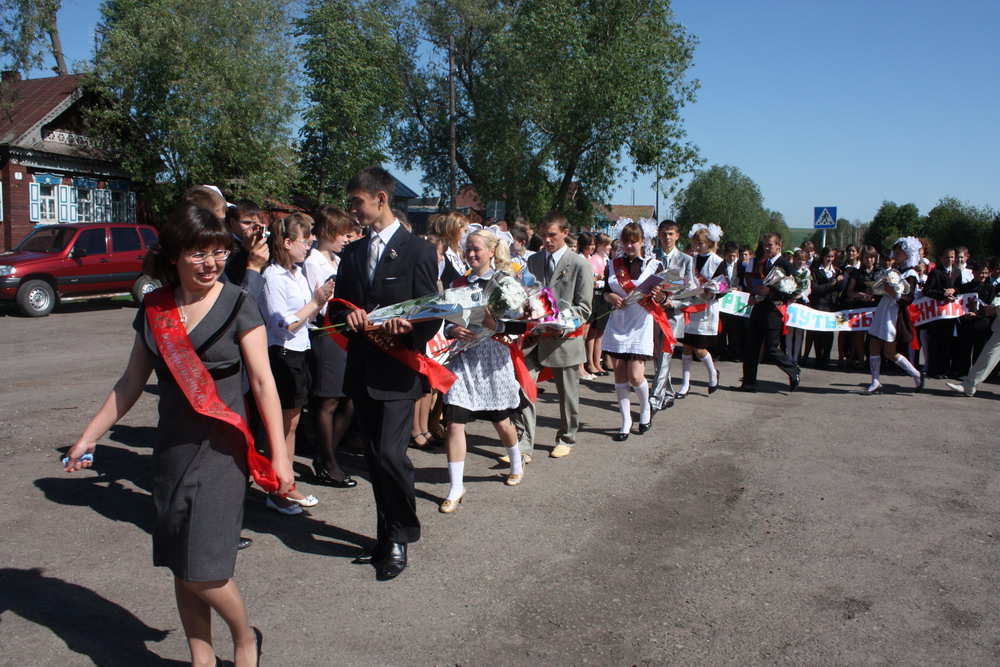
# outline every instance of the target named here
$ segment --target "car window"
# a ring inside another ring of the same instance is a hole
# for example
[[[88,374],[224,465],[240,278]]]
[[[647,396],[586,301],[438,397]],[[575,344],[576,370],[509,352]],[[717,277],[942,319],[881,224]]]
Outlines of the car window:
[[[90,229],[82,231],[74,244],[73,249],[74,253],[85,249],[87,255],[103,254],[107,253],[107,245],[105,231],[104,227],[96,229]]]
[[[112,247],[113,252],[123,252],[136,251],[141,249],[140,239],[135,228],[113,228],[111,229]]]
[[[153,230],[146,228],[139,228],[139,232],[146,247],[150,247],[158,241],[158,238],[156,234]]]
[[[44,227],[33,231],[16,246],[15,250],[53,253],[62,251],[72,238],[75,230],[70,228]]]

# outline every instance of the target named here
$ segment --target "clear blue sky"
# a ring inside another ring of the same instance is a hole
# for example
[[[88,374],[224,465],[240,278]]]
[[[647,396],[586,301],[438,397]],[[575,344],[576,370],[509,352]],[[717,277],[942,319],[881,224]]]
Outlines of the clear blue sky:
[[[920,0],[758,0],[677,0],[672,4],[677,20],[700,40],[691,74],[702,82],[697,102],[684,110],[686,130],[709,164],[735,165],[760,186],[766,207],[783,213],[791,227],[811,227],[813,206],[837,206],[839,217],[869,221],[883,200],[915,203],[923,214],[948,194],[973,204],[1000,209],[1000,57],[996,52],[1000,7],[998,0],[959,0],[949,3]],[[65,0],[58,21],[69,61],[90,57],[99,2]],[[626,176],[612,203],[640,203],[653,204],[652,177],[632,182]],[[419,174],[398,172],[404,182],[420,191]],[[661,200],[661,216],[666,217],[670,203]]]

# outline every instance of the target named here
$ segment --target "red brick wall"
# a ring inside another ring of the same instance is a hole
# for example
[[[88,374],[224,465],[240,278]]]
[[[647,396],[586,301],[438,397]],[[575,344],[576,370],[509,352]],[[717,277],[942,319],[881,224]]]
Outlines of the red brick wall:
[[[2,180],[4,213],[2,226],[3,236],[3,250],[9,250],[34,227],[29,220],[29,190],[28,185],[31,179],[24,166],[8,161],[0,171],[0,180]],[[16,177],[17,172],[23,176],[20,181]]]

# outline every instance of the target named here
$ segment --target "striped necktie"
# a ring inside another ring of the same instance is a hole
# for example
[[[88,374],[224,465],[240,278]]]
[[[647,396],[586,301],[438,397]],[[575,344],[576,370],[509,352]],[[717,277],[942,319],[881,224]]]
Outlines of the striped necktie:
[[[368,266],[368,275],[370,283],[373,280],[374,274],[381,254],[382,240],[379,234],[374,234],[371,238],[369,251]]]

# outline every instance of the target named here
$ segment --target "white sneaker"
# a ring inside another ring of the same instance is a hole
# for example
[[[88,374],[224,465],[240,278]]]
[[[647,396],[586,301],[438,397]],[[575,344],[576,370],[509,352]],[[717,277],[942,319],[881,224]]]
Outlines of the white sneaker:
[[[963,385],[958,384],[951,382],[946,382],[946,385],[951,388],[955,391],[960,393],[968,397],[972,397],[976,391],[973,389],[968,389]]]

